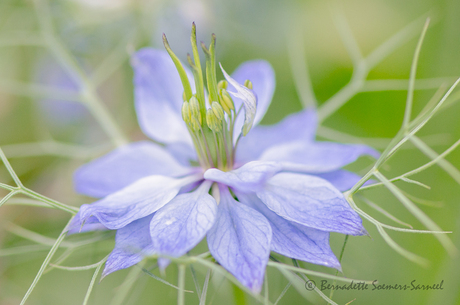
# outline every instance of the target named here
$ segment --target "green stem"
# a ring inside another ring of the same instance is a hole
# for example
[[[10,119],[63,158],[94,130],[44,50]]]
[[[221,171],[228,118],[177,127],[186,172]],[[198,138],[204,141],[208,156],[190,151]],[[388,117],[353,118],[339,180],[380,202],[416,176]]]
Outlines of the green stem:
[[[349,236],[350,235],[346,235],[344,241],[341,252],[339,257],[339,261],[341,264],[343,256],[345,249]],[[332,299],[334,291],[334,289],[331,289],[331,291],[329,297],[331,299]],[[336,284],[336,280],[333,281],[333,286],[337,285]],[[336,271],[336,276],[338,276],[339,272],[339,270]]]
[[[178,288],[179,286],[178,293],[178,305],[184,305],[185,303],[185,278],[186,266],[182,264],[179,265],[178,280]]]

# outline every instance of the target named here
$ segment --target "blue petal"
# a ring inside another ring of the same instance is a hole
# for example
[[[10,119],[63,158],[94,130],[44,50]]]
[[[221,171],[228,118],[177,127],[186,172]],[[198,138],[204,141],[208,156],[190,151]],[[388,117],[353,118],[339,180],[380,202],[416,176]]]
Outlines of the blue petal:
[[[299,171],[309,173],[324,173],[337,170],[346,165],[353,162],[363,155],[369,155],[378,158],[380,153],[369,147],[364,145],[356,145],[327,142],[312,142],[296,141],[271,147],[265,151],[259,159],[262,161],[275,161],[280,162],[285,170],[294,171]]]
[[[361,178],[360,176],[354,173],[344,170],[338,170],[331,172],[318,174],[315,176],[317,176],[328,181],[336,188],[341,192],[346,191],[352,188]]]
[[[192,145],[186,125],[182,119],[181,112],[183,88],[179,75],[170,57],[166,51],[162,51],[149,48],[144,48],[134,54],[131,61],[134,71],[135,101],[136,110],[141,128],[146,135],[159,142],[168,143],[183,142]],[[195,88],[192,74],[184,67],[189,75],[191,87]]]
[[[273,146],[295,141],[301,141],[306,143],[314,141],[317,123],[317,120],[315,111],[311,109],[307,109],[300,112],[289,115],[280,122],[274,125],[266,126],[255,126],[247,136],[240,139],[236,153],[236,162],[241,163],[256,160],[260,157],[265,150]]]
[[[271,102],[275,87],[275,74],[272,67],[267,61],[261,60],[252,60],[254,61],[249,61],[242,64],[232,73],[232,77],[240,84],[244,84],[245,80],[250,80],[253,85],[253,91],[257,98],[257,111],[254,120],[254,125],[257,125],[263,118]],[[237,121],[235,130],[239,131],[244,121],[241,119]],[[236,109],[238,109],[243,102],[237,98],[234,100]]]
[[[263,187],[268,179],[281,170],[281,166],[279,164],[272,162],[264,162],[254,161],[247,163],[238,169],[227,172],[224,172],[215,168],[208,169],[204,174],[204,178],[212,181],[219,182],[243,192],[252,192]]]
[[[310,263],[323,265],[341,270],[340,264],[331,249],[329,243],[329,233],[300,225],[289,221],[279,216],[270,210],[253,194],[244,194],[236,192],[235,193],[239,200],[260,212],[268,219],[272,229],[272,233],[271,250],[288,257],[305,261]]]
[[[83,222],[80,217],[80,210],[74,217],[68,228],[68,232],[67,235],[68,235],[93,231],[107,230],[107,228],[100,223],[96,217],[90,217]]]
[[[227,74],[224,69],[220,66],[223,73],[226,79],[236,90],[236,92],[228,92],[235,97],[241,99],[244,106],[244,110],[245,116],[243,125],[241,131],[244,137],[252,127],[254,122],[255,117],[257,108],[257,98],[251,90],[240,84]],[[236,126],[234,131],[238,132],[240,126]]]
[[[139,180],[123,189],[89,205],[82,205],[80,209],[81,221],[84,221],[91,216],[95,216],[103,225],[110,229],[118,229],[123,227],[135,220],[146,216],[155,212],[175,197],[183,186],[200,179],[193,176],[181,179],[176,179],[164,176],[149,176]]]
[[[181,165],[162,147],[151,142],[144,141],[133,143],[119,148],[102,157],[82,166],[75,172],[74,179],[76,191],[79,193],[94,197],[103,197],[115,192],[144,177],[152,175],[162,175],[174,177],[181,176],[191,173],[194,170]]]
[[[197,161],[197,157],[195,148],[187,144],[183,143],[173,143],[167,145],[166,148],[169,153],[181,164],[185,166],[190,166],[191,162]]]
[[[290,221],[312,228],[325,231],[330,231],[352,235],[362,235],[367,233],[362,225],[362,221],[358,214],[350,207],[342,194],[327,181],[318,177],[303,174],[283,173],[279,173],[272,177],[267,183],[264,189],[255,193],[268,208],[280,216]]]
[[[217,211],[217,205],[214,199],[208,192],[212,182],[204,182],[196,191],[180,195],[175,198],[169,203],[155,213],[150,225],[150,232],[152,239],[152,248],[155,253],[176,257],[182,256],[198,244],[203,238],[214,223]]]
[[[151,239],[149,229],[149,224],[153,215],[149,215],[149,216],[139,219],[122,228],[117,231],[115,241],[115,247],[109,256],[105,265],[105,268],[102,275],[104,277],[112,272],[130,267],[140,262],[143,258],[143,251],[151,245]]]
[[[208,233],[207,238],[209,249],[214,258],[226,269],[234,275],[241,283],[249,288],[256,293],[260,292],[262,286],[266,265],[270,254],[271,228],[266,218],[258,212],[239,202],[235,201],[227,188],[220,184],[221,199],[218,209],[215,223]]]

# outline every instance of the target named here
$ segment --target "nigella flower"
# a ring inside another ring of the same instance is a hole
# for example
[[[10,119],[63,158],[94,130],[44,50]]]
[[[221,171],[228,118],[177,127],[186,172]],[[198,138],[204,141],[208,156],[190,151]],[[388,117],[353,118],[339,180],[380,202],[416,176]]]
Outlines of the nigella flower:
[[[194,75],[176,58],[164,37],[167,52],[148,48],[143,49],[134,54],[133,59],[136,109],[140,125],[145,134],[165,146],[146,141],[129,144],[83,166],[75,174],[77,192],[103,198],[91,204],[82,206],[71,227],[70,232],[94,230],[104,228],[116,230],[116,244],[106,263],[104,275],[136,264],[146,255],[156,254],[160,256],[177,257],[184,255],[199,243],[205,236],[212,256],[241,282],[255,292],[260,291],[270,251],[308,262],[340,269],[340,264],[329,246],[329,232],[336,232],[352,235],[362,235],[366,233],[359,216],[348,204],[340,191],[350,188],[360,177],[341,169],[362,155],[378,155],[372,148],[361,145],[349,145],[314,141],[316,121],[314,110],[306,110],[289,116],[274,126],[257,126],[269,106],[275,85],[274,72],[267,62],[259,60],[244,63],[230,77],[221,66],[225,79],[217,83],[215,61],[215,36],[209,48],[202,44],[206,59],[206,92],[196,44],[195,26],[192,32],[193,59],[187,57]],[[163,269],[170,262],[164,258],[158,261]]]

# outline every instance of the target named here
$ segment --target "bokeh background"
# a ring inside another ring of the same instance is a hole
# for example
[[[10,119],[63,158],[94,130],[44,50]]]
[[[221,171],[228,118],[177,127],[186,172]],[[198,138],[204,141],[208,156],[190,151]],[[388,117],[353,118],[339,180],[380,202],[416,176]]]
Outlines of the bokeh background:
[[[192,21],[196,21],[199,39],[209,44],[211,33],[217,34],[217,58],[228,71],[232,71],[243,61],[260,58],[270,61],[276,71],[277,85],[273,101],[262,124],[273,124],[288,114],[300,110],[305,99],[302,93],[308,85],[303,73],[308,70],[319,105],[328,100],[349,82],[353,73],[353,62],[341,36],[345,19],[364,57],[411,23],[413,33],[368,74],[369,80],[390,79],[399,81],[383,84],[385,90],[359,93],[323,122],[317,139],[366,143],[382,151],[401,126],[407,92],[406,88],[415,47],[425,19],[430,16],[431,22],[421,52],[417,74],[419,90],[415,92],[414,113],[420,111],[439,87],[451,85],[460,74],[460,1],[448,0],[351,0],[347,1],[201,0],[50,0],[50,17],[39,9],[44,2],[28,0],[0,0],[0,144],[16,172],[27,187],[47,196],[76,207],[92,200],[74,193],[71,174],[80,165],[110,150],[113,146],[107,135],[85,106],[77,102],[82,84],[72,78],[72,70],[66,70],[56,56],[61,50],[44,47],[48,40],[40,34],[40,19],[51,23],[64,52],[71,55],[70,61],[84,73],[100,100],[123,134],[133,141],[146,138],[138,128],[133,105],[132,72],[128,55],[143,46],[162,48],[161,35],[165,32],[172,48],[182,60],[190,52],[189,35]],[[443,281],[443,290],[407,291],[335,291],[333,299],[341,305],[354,300],[352,304],[460,304],[460,264],[458,256],[449,255],[432,235],[389,232],[390,236],[406,249],[428,259],[429,267],[423,267],[409,261],[390,248],[370,223],[364,221],[371,237],[350,237],[342,260],[344,276],[351,278],[378,281],[382,284],[435,284]],[[70,218],[65,212],[21,205],[21,199],[16,198],[0,208],[0,305],[18,304],[32,282],[52,243]],[[436,166],[416,176],[417,180],[431,186],[430,190],[402,182],[396,184],[412,196],[422,210],[446,231],[456,246],[460,249],[460,193],[459,182],[460,152],[454,151],[446,159],[454,166],[451,174]],[[141,272],[132,278],[132,270],[123,270],[111,275],[95,286],[88,304],[175,304],[178,291]],[[93,270],[73,272],[51,269],[44,274],[26,304],[82,304]],[[437,114],[417,135],[435,151],[441,153],[460,138],[459,105],[451,98],[451,103]],[[93,264],[103,258],[113,248],[113,235],[96,234],[70,237],[73,242],[95,237],[101,240],[76,250],[62,265],[70,266]],[[381,187],[361,192],[365,197],[417,229],[425,229],[387,189]],[[207,304],[256,304],[255,300],[216,275],[211,281]],[[394,178],[431,160],[414,146],[406,145],[384,167],[385,176]],[[290,287],[278,304],[326,304],[323,300],[312,294]],[[269,299],[274,303],[289,281],[278,271],[268,268]],[[372,160],[364,159],[349,167],[362,175],[368,170]],[[345,236],[332,233],[331,246],[338,256]],[[357,205],[381,221],[394,224],[360,200]],[[177,284],[177,268],[173,264],[162,278]],[[33,231],[49,238],[39,245],[29,240]],[[0,182],[13,184],[5,167],[0,165]],[[304,268],[335,274],[334,270],[303,263]],[[186,293],[186,304],[199,304],[196,294]],[[189,271],[185,289],[196,290]],[[203,282],[207,270],[196,268],[198,279]],[[206,243],[201,243],[195,252],[206,251]],[[53,262],[67,252],[59,250]],[[312,277],[319,284],[322,278]],[[0,189],[1,198],[7,194]]]

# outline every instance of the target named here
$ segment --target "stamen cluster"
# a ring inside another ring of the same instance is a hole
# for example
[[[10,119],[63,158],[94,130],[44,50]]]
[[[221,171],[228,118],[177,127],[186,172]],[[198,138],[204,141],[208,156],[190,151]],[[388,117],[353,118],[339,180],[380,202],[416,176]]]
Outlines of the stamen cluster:
[[[216,37],[213,33],[209,50],[202,41],[201,46],[206,58],[206,70],[207,95],[204,86],[204,79],[199,56],[196,37],[196,27],[193,23],[192,28],[191,41],[193,52],[193,57],[187,54],[188,63],[192,69],[195,83],[195,93],[192,92],[190,82],[181,62],[171,49],[165,35],[162,36],[165,47],[172,59],[180,76],[184,90],[183,94],[182,117],[187,126],[195,147],[200,165],[205,169],[214,167],[226,171],[231,170],[234,164],[235,152],[239,137],[234,143],[234,129],[235,121],[240,113],[242,106],[236,111],[234,102],[227,89],[229,84],[225,79],[217,82],[215,54]],[[250,80],[246,80],[244,86],[252,91],[252,84]]]

